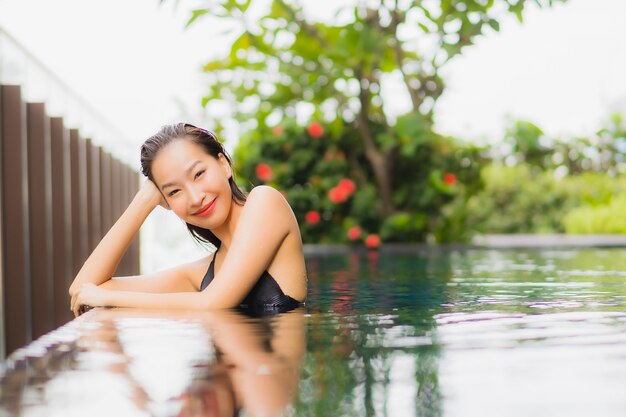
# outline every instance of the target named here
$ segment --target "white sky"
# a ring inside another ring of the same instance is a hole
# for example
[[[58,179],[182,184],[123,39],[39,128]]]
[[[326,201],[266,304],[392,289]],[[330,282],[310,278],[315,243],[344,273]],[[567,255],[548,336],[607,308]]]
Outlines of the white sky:
[[[74,0],[0,0],[0,24],[56,74],[124,133],[131,146],[120,143],[109,145],[125,147],[128,159],[138,166],[138,149],[142,141],[164,124],[182,119],[203,124],[206,120],[199,106],[203,91],[201,67],[208,59],[224,52],[228,42],[217,34],[219,29],[201,24],[182,30],[193,2],[170,0],[162,7],[157,0],[118,0],[96,1]],[[466,138],[497,140],[507,119],[525,118],[536,123],[551,135],[575,135],[592,133],[611,112],[619,110],[626,114],[626,0],[571,0],[567,3],[545,10],[530,9],[522,26],[512,18],[502,23],[502,31],[485,37],[446,67],[444,73],[448,88],[437,105],[437,128],[440,132]],[[183,247],[176,256],[151,256],[148,270],[158,268],[174,259],[178,262],[186,258]],[[322,13],[333,8],[337,1],[327,0],[303,1],[314,12]],[[26,92],[32,100],[39,99],[45,88],[35,86]],[[34,77],[19,73],[20,81],[35,85]],[[232,149],[235,141],[230,137],[226,147]],[[177,238],[168,235],[167,241],[174,242]]]

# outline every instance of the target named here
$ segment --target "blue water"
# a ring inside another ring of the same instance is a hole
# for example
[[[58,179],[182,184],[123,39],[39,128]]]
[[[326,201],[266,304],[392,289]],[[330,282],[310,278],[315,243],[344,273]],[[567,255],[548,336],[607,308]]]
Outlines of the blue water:
[[[96,309],[18,352],[5,364],[0,385],[0,416],[66,416],[70,415],[167,416],[218,415],[367,416],[626,416],[626,249],[583,249],[579,250],[516,250],[416,251],[412,253],[362,252],[308,257],[310,295],[306,308],[269,318],[250,318],[234,312],[166,312],[123,309]]]

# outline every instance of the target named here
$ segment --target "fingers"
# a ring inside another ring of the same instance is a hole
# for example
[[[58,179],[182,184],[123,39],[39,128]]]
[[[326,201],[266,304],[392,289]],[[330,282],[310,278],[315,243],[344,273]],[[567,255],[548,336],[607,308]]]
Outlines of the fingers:
[[[75,307],[77,300],[78,295],[78,291],[75,291],[71,298],[70,305],[70,309],[74,314],[74,315],[76,318]]]
[[[80,305],[78,302],[74,302],[76,303],[72,306],[72,311],[74,315],[75,318],[79,316],[80,314]]]
[[[82,304],[80,300],[81,298],[80,296],[82,291],[80,289],[74,293],[71,300],[70,307],[71,310],[74,315],[75,318],[81,315],[82,314],[81,310]]]

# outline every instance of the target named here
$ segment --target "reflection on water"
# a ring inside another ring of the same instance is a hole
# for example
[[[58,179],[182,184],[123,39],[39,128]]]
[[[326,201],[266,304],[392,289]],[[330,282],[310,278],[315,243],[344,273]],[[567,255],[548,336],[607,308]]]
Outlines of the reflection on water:
[[[165,315],[159,312],[124,309],[92,311],[12,356],[2,382],[0,416],[181,416],[235,416],[244,408],[250,416],[275,416],[287,412],[297,392],[301,360],[304,353],[304,313],[301,309],[269,318],[252,319],[233,311],[203,312],[169,312]]]
[[[0,386],[0,416],[108,415],[129,416],[270,416],[277,415],[300,416],[623,416],[626,403],[626,249],[605,249],[601,250],[502,251],[482,250],[425,252],[410,254],[366,252],[308,258],[310,293],[306,308],[269,318],[249,318],[234,312],[153,312],[124,309],[93,311],[17,352],[5,365]]]

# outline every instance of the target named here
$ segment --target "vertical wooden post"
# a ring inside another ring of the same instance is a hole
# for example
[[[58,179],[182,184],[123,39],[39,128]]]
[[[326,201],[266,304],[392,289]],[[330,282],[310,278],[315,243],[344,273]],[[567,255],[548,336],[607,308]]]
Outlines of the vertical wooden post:
[[[133,241],[131,248],[131,274],[136,275],[140,273],[140,235],[139,232]],[[129,167],[129,192],[127,202],[130,203],[134,197],[138,190],[138,180],[139,182],[138,174],[133,169]]]
[[[3,207],[4,201],[3,192],[3,169],[0,168],[0,361],[6,357],[6,334],[5,329],[6,315],[4,303],[5,285],[3,255],[4,257],[4,243],[3,220],[4,222]],[[3,131],[4,133],[3,122],[4,112],[3,107],[2,92],[0,86],[0,161],[3,161],[4,157],[3,146],[4,140]]]
[[[79,270],[82,266],[89,254],[89,221],[88,192],[87,159],[87,141],[79,134],[79,170],[81,174],[79,178],[79,198],[81,210],[80,224],[81,242],[81,253],[82,255],[79,262]]]
[[[119,210],[120,190],[120,164],[118,160],[111,156],[111,206],[112,222],[115,223],[119,217],[121,213]],[[123,275],[124,268],[122,260],[120,261],[114,275]]]
[[[91,229],[92,237],[90,247],[90,252],[92,252],[101,240],[102,234],[101,213],[102,209],[101,192],[100,188],[101,184],[101,177],[100,160],[101,148],[97,146],[92,146],[91,154],[90,158],[91,162],[91,181],[89,186],[91,205],[91,223],[92,221]]]
[[[21,90],[19,86],[0,86],[0,107],[2,123],[0,135],[2,160],[2,195],[3,251],[3,300],[5,319],[6,353],[8,354],[29,342],[32,338],[29,257],[29,247],[27,238],[29,234],[27,209],[28,203],[27,185],[26,132],[25,106],[21,98]]]
[[[70,147],[68,130],[64,128],[63,119],[59,117],[51,118],[51,154],[52,184],[53,252],[54,302],[54,320],[55,326],[60,326],[70,320],[72,315],[69,309],[70,300],[68,291],[72,278],[72,245],[71,240],[72,234],[70,174]]]
[[[111,203],[112,199],[111,192],[111,157],[106,151],[101,151],[100,156],[100,181],[101,179],[100,187],[101,195],[100,199],[101,203],[101,238],[106,234],[113,224]]]
[[[28,237],[30,246],[31,295],[32,307],[32,337],[36,338],[52,329],[54,325],[52,261],[52,230],[50,151],[50,138],[49,121],[45,113],[45,107],[43,103],[28,103],[27,108],[27,145],[28,167],[28,203],[30,237]]]
[[[92,154],[92,144],[90,139],[84,139],[81,141],[84,148],[85,173],[86,195],[85,204],[86,202],[85,219],[86,226],[85,233],[87,253],[90,253],[92,249],[92,242],[94,238],[93,233],[93,202],[90,196],[90,192],[89,188],[92,182],[92,162],[91,158]]]
[[[78,129],[70,129],[69,133],[70,143],[70,178],[72,225],[72,274],[73,278],[81,268],[87,254],[87,242],[86,233],[87,227],[86,186],[86,182],[84,142],[80,138]]]
[[[119,165],[120,172],[119,195],[119,212],[122,213],[126,207],[128,174],[126,167],[122,162]],[[124,275],[130,275],[130,245],[120,263],[123,265],[122,270]]]

